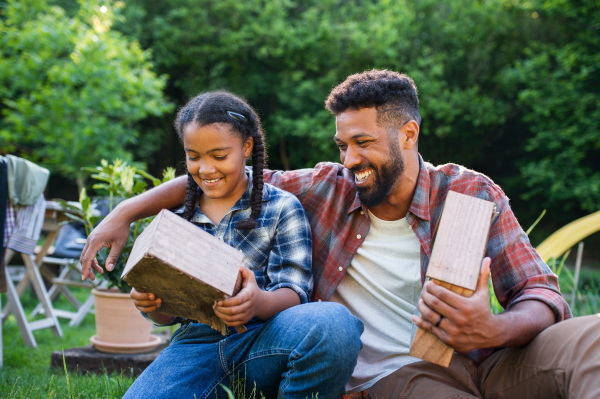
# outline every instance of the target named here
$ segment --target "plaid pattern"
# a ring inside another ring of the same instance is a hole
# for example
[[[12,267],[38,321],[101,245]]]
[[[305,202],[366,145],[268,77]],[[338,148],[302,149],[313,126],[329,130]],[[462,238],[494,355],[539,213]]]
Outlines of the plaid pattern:
[[[14,208],[10,200],[7,195],[6,213],[3,242],[5,247],[8,243],[8,241],[16,224],[16,221]]]
[[[9,200],[6,214],[5,227],[5,239],[6,247],[25,254],[33,254],[43,226],[45,213],[45,200],[42,194],[33,206],[18,206],[15,210]]]
[[[555,313],[557,322],[572,317],[570,310],[559,290],[557,278],[543,261],[532,246],[510,208],[508,199],[501,189],[486,176],[453,164],[442,165],[437,167],[424,162],[420,156],[420,170],[416,190],[407,215],[407,220],[421,243],[421,277],[424,282],[431,252],[430,243],[432,234],[439,219],[447,192],[450,190],[494,202],[498,213],[492,223],[486,255],[492,259],[491,271],[494,288],[500,304],[507,309],[522,301],[534,299],[547,304]],[[307,213],[314,238],[313,263],[313,274],[315,278],[312,301],[328,300],[340,283],[348,268],[352,259],[368,233],[370,225],[366,208],[361,204],[354,186],[352,173],[339,164],[329,163],[319,163],[315,168],[292,171],[265,171],[265,181],[292,193],[298,197]],[[494,348],[471,351],[468,356],[480,363],[493,352]]]

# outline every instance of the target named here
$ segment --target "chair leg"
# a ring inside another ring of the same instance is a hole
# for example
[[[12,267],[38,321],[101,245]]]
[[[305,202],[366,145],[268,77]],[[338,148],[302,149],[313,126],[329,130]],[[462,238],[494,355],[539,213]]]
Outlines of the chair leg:
[[[33,262],[33,257],[29,255],[23,254],[22,255],[23,260],[30,275],[30,279],[35,290],[36,294],[44,309],[46,317],[52,320],[51,327],[55,335],[62,337],[63,335],[55,313],[54,313],[51,302],[38,269]]]
[[[14,315],[22,337],[26,345],[33,347],[37,347],[37,344],[27,321],[24,310],[18,297],[16,288],[11,279],[7,277],[7,305]],[[3,321],[7,319],[7,315],[3,317]]]

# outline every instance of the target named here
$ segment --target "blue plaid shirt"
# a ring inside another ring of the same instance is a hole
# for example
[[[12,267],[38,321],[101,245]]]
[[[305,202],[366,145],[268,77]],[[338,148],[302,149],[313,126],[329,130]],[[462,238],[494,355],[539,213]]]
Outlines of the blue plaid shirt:
[[[243,264],[254,272],[258,287],[266,291],[272,291],[282,288],[289,288],[297,293],[302,304],[308,302],[313,288],[312,263],[312,236],[307,216],[300,202],[294,195],[268,184],[264,184],[261,212],[257,221],[257,228],[250,230],[239,230],[235,228],[235,222],[250,217],[251,209],[252,171],[248,166],[246,172],[249,178],[248,187],[242,196],[216,226],[197,206],[197,208],[191,222],[244,254]],[[176,214],[183,215],[184,207],[175,210]],[[182,318],[176,318],[169,325],[181,322]]]

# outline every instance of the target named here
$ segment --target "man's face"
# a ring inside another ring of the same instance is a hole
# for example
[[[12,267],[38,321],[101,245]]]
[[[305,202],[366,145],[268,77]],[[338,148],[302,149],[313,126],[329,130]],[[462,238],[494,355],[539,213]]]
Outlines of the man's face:
[[[354,183],[358,191],[360,200],[368,207],[373,207],[379,205],[395,187],[399,186],[405,167],[403,157],[401,152],[397,133],[388,131],[388,129],[377,124],[377,110],[373,108],[363,108],[359,110],[348,110],[336,116],[336,134],[334,138],[340,150],[341,161],[347,169],[354,173]]]

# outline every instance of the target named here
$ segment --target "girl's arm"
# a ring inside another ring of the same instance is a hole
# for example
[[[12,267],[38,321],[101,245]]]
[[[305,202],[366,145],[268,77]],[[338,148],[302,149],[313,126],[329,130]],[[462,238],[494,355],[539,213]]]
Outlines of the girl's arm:
[[[264,291],[257,286],[254,273],[245,267],[240,268],[244,281],[242,290],[234,297],[224,301],[220,301],[214,306],[215,314],[231,326],[238,326],[248,321],[253,317],[267,320],[276,314],[290,307],[309,301],[313,283],[311,267],[312,261],[312,241],[309,223],[304,210],[297,198],[287,195],[283,198],[277,198],[281,203],[276,205],[272,203],[270,209],[279,209],[279,213],[263,215],[265,219],[272,220],[276,223],[275,235],[272,240],[268,263],[266,272],[271,282]]]

